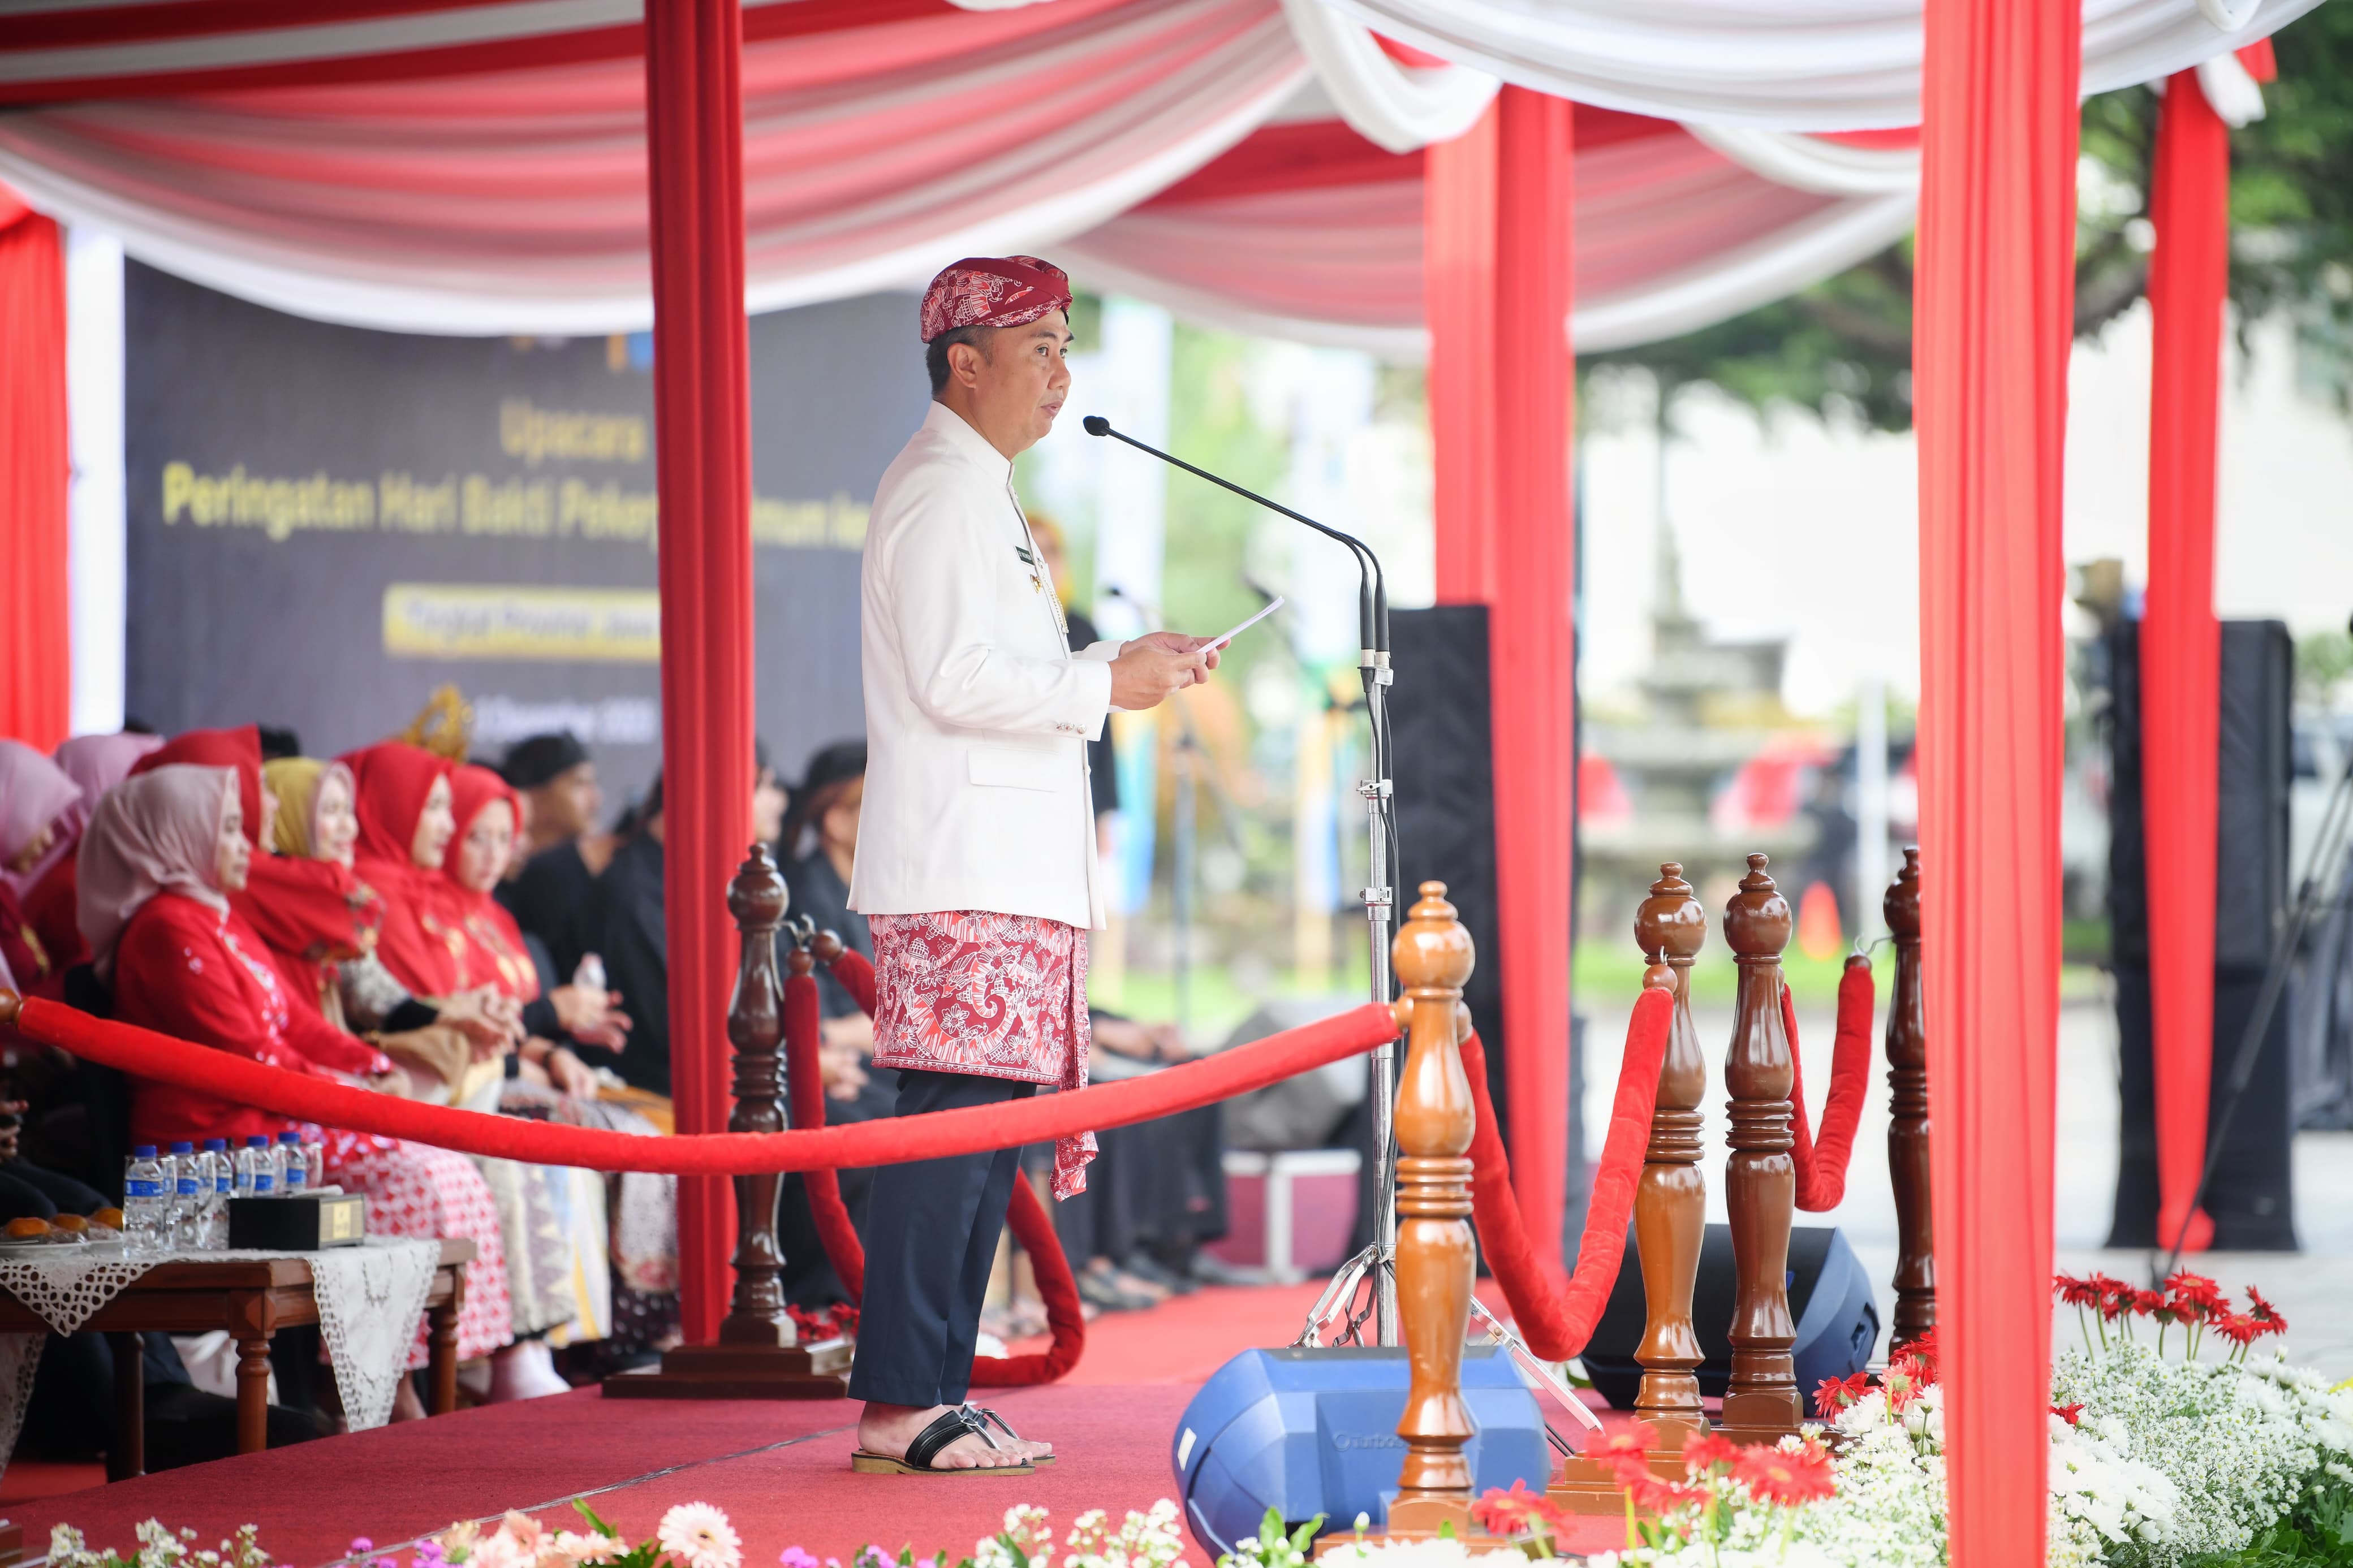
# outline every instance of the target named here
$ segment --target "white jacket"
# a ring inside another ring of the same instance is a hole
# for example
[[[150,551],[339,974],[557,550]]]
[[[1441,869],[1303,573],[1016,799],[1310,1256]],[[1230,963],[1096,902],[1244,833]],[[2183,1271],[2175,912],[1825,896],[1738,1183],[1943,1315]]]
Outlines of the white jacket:
[[[938,403],[881,479],[871,512],[861,566],[862,679],[870,757],[849,903],[866,915],[974,910],[1046,918],[1085,929],[1103,926],[1085,742],[1100,735],[1108,717],[1115,643],[1098,643],[1074,658],[1058,624],[1053,589],[1011,486],[1011,464],[955,412]]]

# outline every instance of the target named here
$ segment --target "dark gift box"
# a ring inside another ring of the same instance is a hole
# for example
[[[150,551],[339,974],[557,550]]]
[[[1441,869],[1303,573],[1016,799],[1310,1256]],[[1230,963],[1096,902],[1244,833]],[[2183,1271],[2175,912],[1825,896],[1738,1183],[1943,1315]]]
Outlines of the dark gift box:
[[[364,1201],[360,1194],[303,1194],[285,1197],[231,1197],[228,1206],[229,1223],[228,1245],[231,1249],[306,1251],[358,1244],[364,1237]]]

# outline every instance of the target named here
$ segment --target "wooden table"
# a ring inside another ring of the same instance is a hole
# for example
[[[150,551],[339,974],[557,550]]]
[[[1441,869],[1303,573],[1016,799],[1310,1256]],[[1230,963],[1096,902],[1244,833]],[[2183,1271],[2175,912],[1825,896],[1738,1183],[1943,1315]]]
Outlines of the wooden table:
[[[189,1258],[159,1263],[112,1298],[82,1326],[107,1334],[115,1370],[118,1441],[108,1452],[108,1479],[122,1479],[143,1472],[143,1403],[142,1331],[190,1335],[225,1329],[237,1342],[237,1452],[246,1454],[266,1448],[269,1342],[280,1327],[314,1325],[320,1322],[311,1265],[301,1255],[253,1259]],[[464,1295],[464,1268],[477,1254],[473,1241],[453,1237],[440,1241],[440,1258],[426,1300],[432,1415],[448,1414],[456,1407],[456,1327]],[[0,1290],[0,1331],[50,1331],[44,1320],[4,1290]]]

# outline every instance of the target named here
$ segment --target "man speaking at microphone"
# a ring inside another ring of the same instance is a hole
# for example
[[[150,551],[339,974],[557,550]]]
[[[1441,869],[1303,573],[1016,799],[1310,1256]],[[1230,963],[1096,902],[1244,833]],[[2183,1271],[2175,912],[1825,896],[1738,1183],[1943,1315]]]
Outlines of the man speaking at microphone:
[[[1075,1090],[1086,1081],[1088,930],[1103,925],[1085,748],[1114,709],[1143,710],[1206,678],[1219,659],[1206,639],[1166,632],[1071,652],[1058,596],[1012,486],[1012,459],[1049,434],[1068,396],[1071,290],[1062,270],[1029,256],[959,260],[933,279],[920,310],[934,401],[921,427],[882,476],[871,509],[861,571],[862,673],[870,758],[849,902],[870,921],[877,977],[874,1061],[899,1070],[898,1117],[1023,1100],[1043,1085]],[[986,1286],[1018,1169],[1018,1149],[881,1166],[870,1193],[864,1290],[850,1396],[865,1400],[854,1468],[881,1473],[954,1473],[1029,1467],[1051,1454],[965,1404]],[[1084,1134],[1057,1144],[1056,1196],[1082,1190],[1094,1140]]]

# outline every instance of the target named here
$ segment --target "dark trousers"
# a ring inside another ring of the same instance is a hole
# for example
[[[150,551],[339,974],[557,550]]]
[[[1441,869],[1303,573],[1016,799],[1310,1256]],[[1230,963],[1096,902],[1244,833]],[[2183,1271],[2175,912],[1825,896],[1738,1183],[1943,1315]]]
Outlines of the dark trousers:
[[[867,1206],[865,1286],[849,1395],[853,1398],[920,1407],[961,1404],[967,1393],[980,1313],[1018,1164],[1018,1149],[998,1151],[881,1166],[875,1173]],[[964,1074],[907,1069],[900,1071],[897,1116],[1018,1101],[1035,1093],[1036,1085]]]

